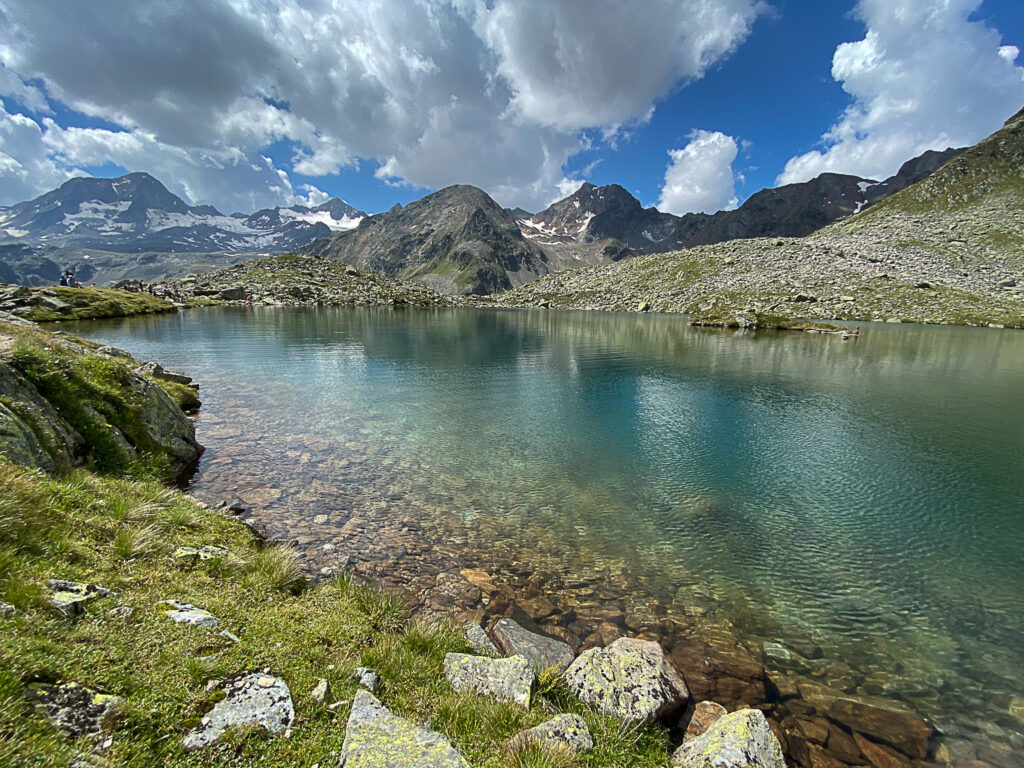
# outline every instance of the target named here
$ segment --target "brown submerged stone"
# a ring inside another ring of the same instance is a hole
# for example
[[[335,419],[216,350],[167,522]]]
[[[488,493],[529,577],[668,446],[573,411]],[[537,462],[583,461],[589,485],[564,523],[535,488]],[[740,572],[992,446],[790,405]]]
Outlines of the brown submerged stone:
[[[676,642],[672,649],[671,658],[682,673],[693,696],[702,700],[712,700],[733,708],[742,704],[749,706],[764,703],[767,698],[767,680],[764,667],[758,662],[737,652],[727,654],[702,642],[685,638]]]

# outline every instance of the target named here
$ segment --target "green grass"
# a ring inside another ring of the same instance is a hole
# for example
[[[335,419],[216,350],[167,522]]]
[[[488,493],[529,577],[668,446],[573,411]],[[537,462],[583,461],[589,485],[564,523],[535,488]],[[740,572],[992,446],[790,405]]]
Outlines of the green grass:
[[[445,652],[469,650],[463,634],[450,624],[411,620],[402,598],[339,578],[310,588],[296,579],[294,555],[287,550],[261,549],[237,520],[203,508],[156,482],[97,475],[82,470],[51,479],[7,463],[0,463],[0,598],[19,609],[15,618],[4,621],[0,657],[0,765],[67,767],[72,752],[87,745],[68,743],[24,699],[29,684],[73,680],[100,692],[126,698],[106,759],[109,766],[335,765],[356,683],[350,677],[356,666],[372,666],[385,680],[381,698],[394,712],[444,732],[473,765],[500,768],[663,766],[669,759],[663,732],[656,726],[627,729],[613,719],[591,713],[551,677],[539,682],[531,710],[452,691],[442,672]],[[265,668],[286,680],[292,693],[298,718],[291,738],[271,737],[252,729],[236,732],[211,749],[187,755],[180,747],[180,739],[223,694],[207,682]],[[531,749],[513,755],[506,747],[509,737],[550,717],[549,711],[577,711],[586,718],[596,742],[593,752],[577,757]],[[90,602],[85,616],[68,620],[47,604],[45,580],[63,578],[100,584],[117,594]],[[211,631],[177,625],[162,615],[157,603],[167,598],[191,603],[213,612],[240,641],[237,645]],[[170,555],[177,546],[219,544],[230,549],[237,559],[181,563]],[[328,678],[332,689],[327,704],[315,704],[308,695],[320,677]],[[120,605],[135,609],[128,619],[109,612]]]
[[[93,287],[72,288],[56,286],[46,289],[54,292],[57,298],[71,305],[67,312],[56,311],[40,306],[33,306],[25,318],[37,322],[42,322],[122,317],[127,316],[176,311],[170,302],[146,293],[131,293],[119,290]],[[42,289],[33,289],[33,293],[38,294]]]

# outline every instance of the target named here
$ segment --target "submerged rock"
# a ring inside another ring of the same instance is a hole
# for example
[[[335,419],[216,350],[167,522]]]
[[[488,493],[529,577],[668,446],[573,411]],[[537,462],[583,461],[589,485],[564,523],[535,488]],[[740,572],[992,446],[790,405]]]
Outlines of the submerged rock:
[[[175,622],[208,629],[214,629],[220,626],[220,620],[207,610],[188,604],[173,600],[160,601],[159,605],[171,606],[171,609],[163,611],[165,615]]]
[[[213,707],[202,719],[199,726],[189,733],[182,741],[183,748],[190,750],[205,748],[215,743],[230,726],[256,725],[273,734],[280,733],[292,725],[295,716],[290,690],[284,681],[276,677],[255,673],[248,673],[232,680],[224,688],[226,696]]]
[[[467,763],[444,736],[393,714],[368,691],[360,691],[355,695],[347,723],[340,758],[339,768],[470,768]]]
[[[786,768],[780,744],[772,732],[764,715],[759,710],[745,709],[722,716],[702,735],[682,745],[673,755],[672,764],[684,768]]]
[[[529,708],[531,690],[535,677],[526,658],[521,655],[503,659],[496,659],[457,653],[448,653],[445,657],[444,664],[446,676],[453,689],[459,692],[470,692],[492,696],[498,700],[516,703]]]
[[[47,583],[52,592],[51,603],[64,614],[70,617],[84,613],[86,603],[90,600],[111,595],[110,591],[98,585],[82,583],[64,580],[50,579]]]
[[[585,722],[579,715],[562,713],[539,725],[516,734],[509,742],[510,749],[519,750],[531,744],[537,744],[545,748],[566,750],[572,752],[583,752],[593,748],[593,740]]]
[[[637,722],[660,718],[677,710],[687,702],[689,693],[683,679],[656,642],[630,638],[620,638],[606,648],[592,648],[581,654],[565,673],[565,680],[570,690],[582,701],[603,713],[616,716],[628,721]]]
[[[110,727],[124,701],[121,697],[96,692],[76,683],[72,682],[56,685],[30,684],[26,697],[32,702],[45,709],[52,725],[71,739],[86,737],[96,740]]]
[[[526,658],[532,667],[538,670],[554,667],[560,672],[564,671],[573,660],[574,654],[570,646],[565,642],[529,631],[512,619],[502,618],[495,625],[492,630],[493,637],[499,649],[506,655],[520,655]]]

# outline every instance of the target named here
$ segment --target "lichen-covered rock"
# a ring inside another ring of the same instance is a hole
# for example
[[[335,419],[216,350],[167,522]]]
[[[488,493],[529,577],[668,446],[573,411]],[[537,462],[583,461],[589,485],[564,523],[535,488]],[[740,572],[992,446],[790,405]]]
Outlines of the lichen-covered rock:
[[[509,747],[513,750],[519,750],[530,744],[536,744],[549,749],[560,749],[572,752],[583,752],[593,748],[592,737],[584,720],[579,715],[562,713],[539,725],[516,734],[509,742]]]
[[[175,622],[208,629],[214,629],[220,626],[220,620],[207,610],[188,604],[173,600],[160,601],[159,605],[170,606],[169,610],[164,610],[164,614]]]
[[[110,591],[96,584],[89,584],[57,579],[50,579],[47,583],[51,590],[51,603],[61,612],[70,617],[84,613],[86,603],[90,600],[111,595]]]
[[[70,738],[75,739],[85,737],[95,740],[106,730],[110,728],[124,700],[120,697],[96,692],[76,683],[72,682],[55,685],[36,684],[30,685],[26,694],[29,701],[44,709],[52,725]]]
[[[129,376],[129,386],[141,398],[141,416],[145,423],[149,438],[165,452],[172,459],[174,471],[179,472],[194,461],[202,451],[195,439],[195,425],[158,385],[138,374],[132,372]]]
[[[359,691],[354,698],[346,727],[339,768],[470,768],[467,763],[444,736],[393,714],[368,691]]]
[[[559,673],[564,671],[573,660],[574,654],[570,646],[565,642],[529,631],[512,619],[502,618],[494,626],[492,632],[497,645],[505,655],[520,655],[525,657],[534,669],[539,670],[555,667]]]
[[[0,618],[12,618],[17,612],[14,606],[5,602],[0,601]]]
[[[465,626],[465,635],[478,655],[489,656],[497,656],[501,655],[499,650],[491,640],[485,631],[479,624],[474,623],[470,623]]]
[[[672,764],[684,768],[786,768],[780,744],[772,732],[762,712],[758,710],[744,709],[722,716],[702,735],[682,745],[673,755]]]
[[[470,692],[492,696],[498,700],[516,703],[529,708],[531,691],[535,676],[526,658],[521,655],[503,659],[497,659],[458,653],[447,653],[444,662],[445,674],[453,689],[459,692]]]
[[[237,560],[238,558],[228,548],[218,545],[203,545],[198,547],[190,546],[182,546],[177,548],[172,554],[173,558],[181,561],[190,562],[206,561],[215,559],[226,560]]]
[[[620,638],[606,648],[592,648],[580,655],[567,670],[564,677],[569,689],[582,701],[603,713],[616,716],[628,721],[637,722],[663,717],[684,706],[689,697],[685,682],[657,642],[628,638]]]
[[[280,678],[257,673],[247,673],[229,682],[224,688],[226,696],[215,705],[201,720],[199,726],[186,735],[182,742],[185,749],[192,750],[208,747],[216,742],[229,727],[237,726],[256,725],[274,734],[281,733],[291,726],[295,715],[290,691],[286,683]]]
[[[715,722],[727,713],[725,707],[713,701],[703,701],[697,703],[686,729],[683,739],[684,743],[698,737],[708,730]]]
[[[24,375],[7,362],[0,360],[0,395],[4,402],[0,404],[0,452],[14,462],[53,473],[60,466],[70,467],[78,462],[86,444],[84,438],[67,423]]]
[[[328,680],[325,678],[319,678],[317,684],[309,694],[311,699],[318,704],[324,704],[328,698],[330,688]]]

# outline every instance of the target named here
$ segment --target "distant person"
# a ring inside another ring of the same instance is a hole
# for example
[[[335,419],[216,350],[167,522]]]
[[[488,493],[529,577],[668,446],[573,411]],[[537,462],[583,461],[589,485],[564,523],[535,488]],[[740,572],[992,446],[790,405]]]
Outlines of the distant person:
[[[61,274],[59,285],[63,287],[67,287],[69,285],[68,280],[67,271]]]

